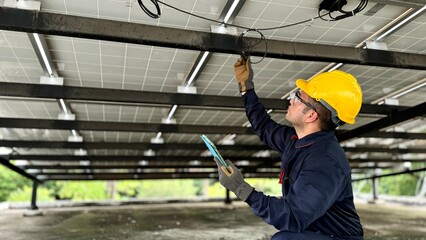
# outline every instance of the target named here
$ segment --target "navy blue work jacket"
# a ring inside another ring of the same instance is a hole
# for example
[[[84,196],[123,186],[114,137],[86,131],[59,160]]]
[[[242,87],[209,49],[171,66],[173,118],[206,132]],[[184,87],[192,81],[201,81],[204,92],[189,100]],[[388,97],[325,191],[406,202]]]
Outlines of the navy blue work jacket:
[[[260,217],[266,222],[281,231],[301,232],[307,230],[339,238],[350,239],[362,239],[363,233],[362,227],[354,205],[351,181],[351,170],[346,155],[337,140],[333,131],[320,131],[298,139],[294,128],[276,123],[269,116],[253,90],[250,90],[243,96],[247,115],[252,126],[262,142],[271,148],[281,153],[282,192],[283,198],[271,197],[254,190],[246,201],[256,215]]]

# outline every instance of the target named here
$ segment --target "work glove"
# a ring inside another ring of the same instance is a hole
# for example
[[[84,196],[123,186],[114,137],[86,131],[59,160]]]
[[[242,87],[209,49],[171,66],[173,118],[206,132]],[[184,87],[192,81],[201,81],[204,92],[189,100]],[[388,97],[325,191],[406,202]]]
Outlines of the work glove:
[[[221,165],[215,157],[215,161],[218,167],[219,178],[219,182],[226,188],[234,193],[240,200],[246,201],[249,196],[254,189],[254,188],[247,183],[244,179],[243,175],[238,169],[230,160],[225,160],[228,165],[228,169]]]
[[[239,89],[241,93],[246,91],[249,90],[254,89],[253,76],[253,72],[250,61],[250,58],[248,58],[241,56],[234,65],[234,71],[235,77],[238,82]]]

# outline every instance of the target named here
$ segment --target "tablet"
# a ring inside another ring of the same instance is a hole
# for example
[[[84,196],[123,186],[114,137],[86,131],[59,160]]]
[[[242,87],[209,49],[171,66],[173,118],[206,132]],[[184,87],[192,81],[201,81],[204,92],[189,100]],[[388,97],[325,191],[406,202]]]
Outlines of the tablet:
[[[220,153],[217,149],[215,145],[203,134],[202,136],[201,134],[201,139],[202,139],[213,156],[215,158],[219,161],[219,163],[227,169],[228,169],[228,165],[223,158]]]

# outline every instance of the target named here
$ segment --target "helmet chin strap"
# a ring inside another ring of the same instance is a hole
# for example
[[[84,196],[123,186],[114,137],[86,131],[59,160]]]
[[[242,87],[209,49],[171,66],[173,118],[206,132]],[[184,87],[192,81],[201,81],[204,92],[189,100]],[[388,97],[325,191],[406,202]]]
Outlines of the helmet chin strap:
[[[333,123],[337,126],[341,126],[345,124],[345,122],[341,121],[338,117],[337,111],[326,102],[324,100],[320,99],[320,103],[326,107],[327,109],[331,111],[331,119]]]

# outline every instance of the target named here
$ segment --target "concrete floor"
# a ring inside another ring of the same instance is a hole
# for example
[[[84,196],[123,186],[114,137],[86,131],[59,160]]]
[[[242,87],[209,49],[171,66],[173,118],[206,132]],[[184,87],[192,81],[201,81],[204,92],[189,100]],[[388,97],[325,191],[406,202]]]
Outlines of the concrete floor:
[[[207,240],[249,239],[258,240],[269,239],[276,231],[251,213],[251,210],[243,203],[235,201],[232,207],[219,203],[190,203],[110,206],[51,208],[42,209],[43,216],[23,217],[25,210],[0,210],[0,239],[11,239],[15,240],[38,239],[48,240],[65,239],[87,240],[114,239],[174,240],[178,239]],[[358,204],[357,206],[364,227],[366,240],[426,240],[426,207],[375,204],[375,205]]]

